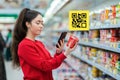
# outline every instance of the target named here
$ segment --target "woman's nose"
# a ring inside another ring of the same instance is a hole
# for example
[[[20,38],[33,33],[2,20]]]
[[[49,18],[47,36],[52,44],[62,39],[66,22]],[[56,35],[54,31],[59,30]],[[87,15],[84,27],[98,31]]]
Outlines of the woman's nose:
[[[40,25],[40,28],[43,29],[45,27],[42,25]]]

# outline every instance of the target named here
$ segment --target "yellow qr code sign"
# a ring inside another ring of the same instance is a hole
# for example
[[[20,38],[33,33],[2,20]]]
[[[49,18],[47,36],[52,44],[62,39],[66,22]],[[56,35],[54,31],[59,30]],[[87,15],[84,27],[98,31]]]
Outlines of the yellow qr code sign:
[[[85,31],[89,30],[89,11],[87,10],[73,10],[69,11],[69,30],[72,31]]]

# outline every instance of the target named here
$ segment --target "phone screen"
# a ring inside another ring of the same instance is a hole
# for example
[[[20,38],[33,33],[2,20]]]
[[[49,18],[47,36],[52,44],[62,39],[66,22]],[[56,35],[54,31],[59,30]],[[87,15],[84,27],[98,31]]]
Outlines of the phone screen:
[[[67,32],[62,32],[59,39],[58,38],[58,42],[61,46],[60,41],[61,40],[65,39]],[[56,44],[57,49],[58,47],[58,45]]]

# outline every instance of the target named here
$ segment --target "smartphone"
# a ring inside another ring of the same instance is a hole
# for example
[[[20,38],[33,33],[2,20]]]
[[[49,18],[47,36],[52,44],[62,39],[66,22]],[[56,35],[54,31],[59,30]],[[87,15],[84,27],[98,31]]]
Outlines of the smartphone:
[[[65,38],[67,34],[67,32],[62,32],[59,39],[58,38],[58,42],[61,46],[60,41],[61,40],[65,39]],[[57,49],[58,47],[58,45],[56,44]]]

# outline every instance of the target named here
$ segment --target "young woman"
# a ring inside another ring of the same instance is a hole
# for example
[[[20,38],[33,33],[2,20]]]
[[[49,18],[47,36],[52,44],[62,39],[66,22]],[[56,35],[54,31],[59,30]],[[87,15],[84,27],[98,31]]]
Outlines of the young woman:
[[[73,49],[68,47],[65,52],[62,51],[64,46],[64,42],[65,41],[61,40],[61,47],[58,43],[59,47],[60,48],[56,48],[56,52],[54,56],[55,57],[51,57],[49,51],[45,48],[44,44],[40,41],[35,40],[35,37],[40,34],[44,27],[43,22],[43,20],[40,12],[39,12],[25,8],[21,11],[21,12],[16,22],[13,33],[12,50],[12,55],[13,65],[16,67],[21,67],[24,75],[24,80],[53,80],[52,74],[52,70],[60,66],[60,65],[67,56],[68,54],[69,56],[70,52],[74,50],[77,45],[77,42]]]

